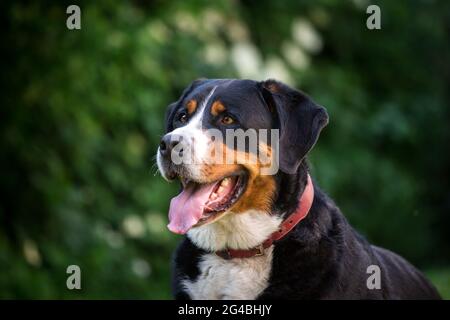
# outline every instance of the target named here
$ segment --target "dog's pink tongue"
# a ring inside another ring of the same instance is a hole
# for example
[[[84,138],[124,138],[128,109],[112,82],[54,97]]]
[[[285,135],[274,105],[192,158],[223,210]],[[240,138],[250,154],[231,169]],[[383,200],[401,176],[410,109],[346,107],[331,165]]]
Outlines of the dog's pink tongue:
[[[171,200],[169,212],[169,222],[168,227],[170,231],[179,234],[184,234],[201,219],[205,205],[208,200],[210,195],[214,189],[215,183],[200,185],[192,183],[186,186],[182,192]]]

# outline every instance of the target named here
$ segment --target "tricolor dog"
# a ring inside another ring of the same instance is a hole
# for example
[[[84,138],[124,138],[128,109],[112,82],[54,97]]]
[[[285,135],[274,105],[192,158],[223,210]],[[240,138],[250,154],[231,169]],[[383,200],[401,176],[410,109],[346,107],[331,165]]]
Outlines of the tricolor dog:
[[[440,299],[439,294],[419,271],[401,257],[385,249],[371,245],[353,229],[335,204],[317,185],[310,176],[306,160],[306,156],[318,139],[320,132],[329,123],[326,110],[312,101],[307,95],[284,84],[273,80],[262,81],[218,79],[214,80],[195,80],[184,92],[179,99],[168,107],[166,118],[166,133],[162,139],[157,154],[158,168],[165,179],[180,181],[181,192],[170,203],[168,228],[173,232],[185,235],[174,256],[173,275],[173,292],[177,299],[424,299]],[[269,156],[270,164],[256,157],[256,161],[248,161],[257,152],[246,145],[224,143],[227,134],[236,130],[277,131],[277,138],[257,139],[256,149]],[[375,285],[370,285],[368,269],[377,271]],[[277,170],[272,174],[263,174],[263,168],[277,164]],[[232,154],[234,161],[226,161],[222,153]],[[211,132],[222,133],[222,137],[211,139]]]

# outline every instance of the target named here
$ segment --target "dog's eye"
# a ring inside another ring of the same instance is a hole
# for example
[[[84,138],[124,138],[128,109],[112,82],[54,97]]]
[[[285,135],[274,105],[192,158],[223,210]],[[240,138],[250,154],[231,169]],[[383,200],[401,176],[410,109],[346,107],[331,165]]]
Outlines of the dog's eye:
[[[234,123],[234,119],[230,116],[226,115],[224,116],[223,116],[221,120],[222,124],[229,125],[233,123]]]
[[[184,112],[183,112],[178,116],[178,120],[182,123],[185,123],[186,122],[188,117],[186,113]]]

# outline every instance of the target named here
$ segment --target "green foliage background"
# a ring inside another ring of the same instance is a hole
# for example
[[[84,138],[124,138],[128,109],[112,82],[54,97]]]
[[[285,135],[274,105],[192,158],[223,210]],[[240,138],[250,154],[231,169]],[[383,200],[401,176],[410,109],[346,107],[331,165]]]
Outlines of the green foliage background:
[[[373,31],[366,29],[366,8],[370,1],[340,1],[336,0],[294,1],[123,1],[102,0],[79,2],[82,12],[82,30],[70,31],[66,28],[66,7],[73,2],[14,2],[1,4],[2,40],[0,170],[2,200],[0,210],[0,298],[170,298],[169,281],[170,255],[178,239],[165,228],[169,199],[177,193],[175,185],[167,184],[157,175],[153,157],[163,130],[164,110],[192,80],[201,77],[278,78],[307,92],[328,109],[331,121],[310,157],[313,173],[322,188],[332,196],[353,225],[375,244],[387,247],[403,255],[428,273],[445,297],[450,297],[450,232],[450,152],[449,108],[450,68],[450,1],[375,1],[382,9],[382,29]],[[66,267],[72,264],[80,265],[82,272],[82,291],[66,290]]]

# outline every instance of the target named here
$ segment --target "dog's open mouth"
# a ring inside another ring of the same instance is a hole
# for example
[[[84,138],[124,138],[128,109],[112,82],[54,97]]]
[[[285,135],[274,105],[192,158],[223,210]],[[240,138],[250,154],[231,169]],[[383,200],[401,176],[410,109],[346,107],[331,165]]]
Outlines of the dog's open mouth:
[[[202,225],[212,221],[219,217],[219,215],[233,206],[245,190],[246,183],[246,179],[245,175],[233,175],[211,183],[202,184],[192,181],[182,179],[183,191],[171,200],[169,212],[169,230],[175,233],[184,234],[193,227]]]

